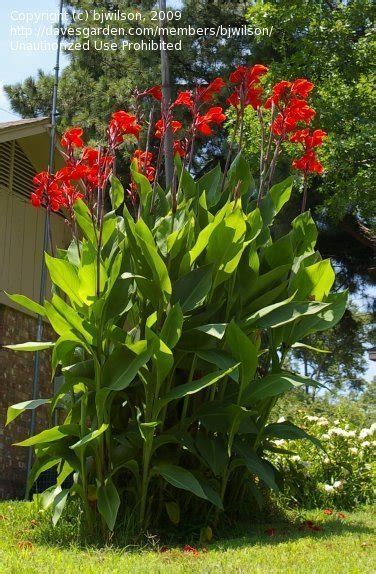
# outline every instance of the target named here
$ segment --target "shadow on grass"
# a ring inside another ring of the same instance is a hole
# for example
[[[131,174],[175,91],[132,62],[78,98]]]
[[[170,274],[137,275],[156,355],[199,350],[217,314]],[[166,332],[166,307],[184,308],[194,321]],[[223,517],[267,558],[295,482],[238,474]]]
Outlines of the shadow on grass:
[[[123,524],[107,544],[103,544],[98,533],[91,537],[86,535],[85,525],[81,523],[79,517],[71,515],[61,521],[55,529],[46,518],[32,531],[30,540],[35,544],[64,549],[75,547],[87,550],[93,550],[105,547],[110,548],[115,552],[120,550],[135,551],[147,550],[152,551],[159,551],[161,547],[176,548],[189,544],[196,547],[204,546],[218,550],[237,549],[262,545],[269,545],[273,546],[296,540],[309,538],[313,540],[327,540],[331,538],[348,534],[361,535],[369,535],[373,533],[373,529],[359,520],[352,522],[351,518],[343,520],[335,518],[320,518],[316,521],[306,520],[301,516],[292,520],[270,520],[258,523],[252,522],[237,524],[231,528],[227,527],[221,528],[217,535],[211,543],[200,544],[199,537],[200,527],[184,531],[178,526],[174,532],[171,528],[157,532],[150,532],[141,538],[134,535],[134,529],[131,523]]]

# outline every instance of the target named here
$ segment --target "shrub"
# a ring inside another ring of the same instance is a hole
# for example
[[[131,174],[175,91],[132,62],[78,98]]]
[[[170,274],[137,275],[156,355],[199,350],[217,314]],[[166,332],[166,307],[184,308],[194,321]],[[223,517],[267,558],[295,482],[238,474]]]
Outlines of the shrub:
[[[153,165],[150,149],[150,128],[145,151],[135,150],[130,172],[131,179],[124,206],[124,189],[114,174],[115,151],[123,142],[123,135],[139,137],[141,127],[137,117],[119,110],[111,118],[106,146],[83,149],[82,130],[76,127],[62,136],[68,165],[57,174],[39,173],[32,199],[35,206],[65,210],[74,239],[68,249],[46,256],[46,263],[53,285],[52,298],[41,306],[22,296],[12,295],[13,300],[46,317],[58,334],[57,342],[39,342],[10,346],[19,352],[52,349],[52,371],[62,371],[65,382],[52,399],[36,399],[9,408],[8,423],[25,410],[49,403],[52,414],[59,405],[65,412],[62,424],[46,429],[18,444],[35,449],[36,458],[29,480],[29,486],[44,469],[58,468],[57,484],[42,495],[43,507],[53,509],[53,522],[58,521],[69,495],[82,498],[89,525],[100,515],[104,532],[115,527],[121,504],[126,514],[137,514],[139,530],[160,525],[168,517],[173,523],[197,521],[214,525],[223,511],[234,516],[255,497],[259,502],[261,483],[277,491],[282,479],[269,454],[278,450],[275,440],[297,438],[316,440],[292,423],[270,421],[270,414],[278,398],[289,390],[316,383],[284,368],[289,351],[308,334],[333,327],[341,318],[346,304],[346,293],[330,293],[335,277],[329,260],[322,260],[315,248],[317,231],[309,212],[304,211],[293,220],[289,232],[279,238],[273,237],[273,222],[292,192],[293,177],[271,186],[276,163],[284,141],[290,139],[303,146],[304,155],[295,161],[304,178],[303,209],[307,199],[308,173],[323,170],[314,153],[325,134],[318,129],[312,134],[307,126],[315,114],[306,102],[313,85],[303,79],[276,85],[262,112],[260,77],[267,70],[262,66],[240,68],[229,78],[236,89],[230,100],[237,111],[240,136],[245,108],[252,105],[259,115],[263,133],[258,189],[240,150],[222,174],[219,165],[195,181],[189,171],[195,142],[225,120],[221,107],[205,108],[224,84],[219,78],[207,87],[181,93],[157,125],[156,137],[160,140],[157,164]],[[171,117],[177,105],[185,105],[193,117],[185,139],[175,141],[175,172],[170,189],[163,191],[158,182],[166,130],[178,131],[182,124]],[[161,99],[161,90],[156,86],[144,94]],[[73,486],[63,488],[64,479],[73,476]]]
[[[311,448],[309,444],[301,442],[292,444],[288,441],[280,440],[278,445],[284,449],[290,449],[295,452],[287,456],[276,454],[273,460],[284,476],[284,487],[283,500],[308,508],[319,507],[335,507],[345,509],[351,509],[360,504],[369,504],[374,502],[374,458],[376,423],[372,424],[370,428],[360,428],[345,420],[334,420],[332,424],[326,416],[311,415],[300,411],[299,416],[295,419],[298,424],[302,424],[306,431],[322,443],[323,449]]]

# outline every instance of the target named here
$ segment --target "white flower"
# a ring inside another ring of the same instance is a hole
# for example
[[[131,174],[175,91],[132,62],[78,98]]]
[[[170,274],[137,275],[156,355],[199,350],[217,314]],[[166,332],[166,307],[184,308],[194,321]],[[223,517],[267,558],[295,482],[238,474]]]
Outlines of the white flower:
[[[336,489],[341,489],[343,487],[344,481],[342,480],[338,480],[333,483],[333,488]]]
[[[319,420],[319,417],[315,416],[307,416],[307,420],[311,422],[314,422]]]
[[[338,424],[339,426],[340,422],[337,418],[337,420],[335,420],[333,424],[337,426]]]
[[[350,431],[348,431],[348,435],[346,435],[350,438],[355,438],[356,436],[356,431],[354,430]]]
[[[332,485],[324,484],[324,490],[328,493],[333,493],[335,489],[334,488]]]
[[[317,425],[320,426],[327,426],[329,425],[329,421],[325,418],[324,417],[320,418],[317,422]]]
[[[309,461],[302,461],[302,463],[303,467],[308,468],[312,465],[311,464]]]
[[[373,423],[370,428],[370,430],[372,434],[372,435],[376,433],[376,423]]]
[[[328,440],[330,437],[330,435],[326,433],[324,433],[321,438],[324,440]]]
[[[373,433],[371,429],[364,428],[360,430],[359,437],[359,438],[363,439],[369,437],[367,436],[372,436]]]
[[[285,417],[280,417],[277,422],[278,423],[282,423],[286,421]]]
[[[329,429],[328,434],[330,436],[334,435],[344,437],[348,437],[348,431],[345,430],[341,428],[334,427],[334,428]]]
[[[358,449],[355,447],[351,447],[350,449],[349,447],[349,452],[352,454],[356,455],[358,453]]]
[[[366,448],[370,446],[371,445],[370,441],[365,441],[361,443],[361,446],[364,448]]]
[[[327,457],[325,457],[323,461],[323,463],[327,465],[331,464],[331,462],[329,458]]]
[[[299,455],[295,455],[291,457],[291,460],[295,462],[301,462],[301,459]]]
[[[286,441],[283,439],[278,439],[274,441],[274,444],[277,446],[281,446],[285,445]]]

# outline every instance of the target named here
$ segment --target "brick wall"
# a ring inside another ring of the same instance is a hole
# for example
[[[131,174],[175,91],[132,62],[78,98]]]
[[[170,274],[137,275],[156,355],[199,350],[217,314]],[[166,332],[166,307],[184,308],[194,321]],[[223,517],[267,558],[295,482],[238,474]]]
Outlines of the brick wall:
[[[0,304],[0,458],[0,498],[15,498],[24,496],[26,476],[28,449],[24,447],[16,447],[11,445],[28,437],[30,433],[30,412],[26,412],[5,428],[7,406],[32,399],[32,389],[34,358],[34,354],[29,352],[15,352],[1,347],[2,345],[34,341],[36,337],[37,319],[31,316]],[[44,351],[40,353],[39,384],[38,398],[46,398],[52,396],[52,387],[49,362],[51,351]],[[36,412],[36,433],[46,427],[48,421],[47,408],[39,407]],[[43,340],[53,340],[53,333],[50,325],[44,325],[43,334]]]

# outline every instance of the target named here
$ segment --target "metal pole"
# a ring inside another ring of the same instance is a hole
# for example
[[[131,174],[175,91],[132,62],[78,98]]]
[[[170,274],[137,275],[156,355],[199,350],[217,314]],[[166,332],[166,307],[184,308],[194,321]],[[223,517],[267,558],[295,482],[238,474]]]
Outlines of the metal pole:
[[[57,49],[53,91],[52,102],[50,137],[49,162],[49,172],[53,174],[55,167],[55,150],[56,138],[57,112],[57,102],[60,66],[60,57],[62,36],[61,32],[62,24],[63,0],[60,0],[59,17],[58,25],[59,27],[59,32],[57,40]],[[44,253],[48,251],[49,238],[50,234],[50,216],[47,208],[45,212],[44,232],[42,262],[39,302],[43,305],[45,297],[47,273]],[[32,396],[33,400],[38,399],[39,385],[39,367],[40,361],[39,352],[34,352],[34,364],[32,390]],[[25,498],[28,498],[27,485],[32,465],[33,455],[33,450],[30,446],[28,453],[26,479]],[[41,315],[38,315],[36,340],[41,342],[43,334],[43,319]],[[31,410],[30,432],[30,436],[34,435],[36,421],[35,414],[35,410]]]
[[[166,0],[159,0],[160,18],[159,23],[161,30],[160,36],[161,48],[161,70],[162,86],[161,84],[163,98],[162,101],[162,114],[166,120],[169,114],[169,109],[171,98],[170,78],[168,56],[167,50],[163,47],[163,43],[167,41],[168,39],[163,32],[163,29],[166,28]],[[171,127],[170,125],[166,130],[164,138],[165,166],[166,191],[171,184],[173,177],[174,166],[173,161],[173,135]],[[164,13],[164,17],[162,20],[161,15],[162,11]]]

